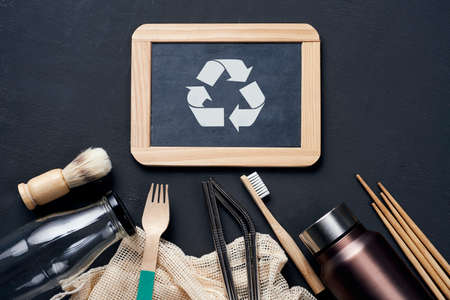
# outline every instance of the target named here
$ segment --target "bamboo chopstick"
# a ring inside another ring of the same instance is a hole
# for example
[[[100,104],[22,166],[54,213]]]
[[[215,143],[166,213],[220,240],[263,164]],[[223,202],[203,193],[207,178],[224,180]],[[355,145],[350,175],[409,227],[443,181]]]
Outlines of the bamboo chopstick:
[[[390,202],[382,191],[381,196],[397,220],[417,247],[427,260],[432,266],[444,282],[449,289],[450,287],[450,279],[431,254],[425,247],[415,234],[408,225],[399,214],[395,208]]]
[[[392,205],[393,205],[404,220],[428,250],[444,269],[446,273],[450,275],[450,266],[446,260],[435,247],[432,243],[409,216],[398,203],[389,191],[385,188],[381,182],[378,182],[378,185],[383,192],[387,197]]]
[[[446,297],[446,298],[450,299],[450,291],[444,282],[434,269],[432,266],[419,250],[411,239],[405,231],[393,216],[367,184],[358,173],[356,177],[361,184],[382,212],[389,222],[394,228],[419,261]]]
[[[439,300],[445,300],[445,298],[435,284],[428,274],[417,259],[392,226],[377,206],[376,203],[372,202],[371,205],[378,215],[399,246],[413,266],[414,266],[418,273],[435,296]]]

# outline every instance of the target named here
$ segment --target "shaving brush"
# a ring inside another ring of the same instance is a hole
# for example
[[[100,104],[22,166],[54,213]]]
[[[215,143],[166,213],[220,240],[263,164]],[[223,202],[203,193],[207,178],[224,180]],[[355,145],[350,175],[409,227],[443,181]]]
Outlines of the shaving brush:
[[[26,184],[21,182],[18,186],[18,191],[24,203],[29,210],[33,210],[38,205],[42,205],[50,202],[68,193],[70,189],[75,187],[80,186],[103,177],[109,173],[112,167],[109,157],[105,150],[101,148],[88,148],[81,153],[63,169],[53,169],[29,180]]]

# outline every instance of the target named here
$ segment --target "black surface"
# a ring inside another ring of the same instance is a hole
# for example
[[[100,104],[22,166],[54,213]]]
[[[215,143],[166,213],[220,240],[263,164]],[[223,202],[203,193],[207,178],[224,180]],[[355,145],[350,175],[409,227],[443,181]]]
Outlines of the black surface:
[[[386,230],[368,204],[368,198],[353,176],[359,171],[373,188],[377,180],[382,180],[446,258],[450,254],[448,237],[450,192],[449,183],[450,90],[448,84],[450,66],[449,1],[415,1],[403,2],[381,1],[349,2],[339,1],[132,1],[24,1],[2,0],[0,4],[0,197],[0,236],[39,216],[90,204],[95,194],[112,186],[126,204],[136,221],[140,221],[150,182],[170,183],[171,223],[164,237],[180,246],[189,255],[201,255],[213,250],[209,232],[207,212],[202,195],[200,181],[214,175],[238,199],[247,207],[259,232],[270,233],[270,229],[240,183],[239,176],[254,169],[190,168],[146,168],[134,161],[129,151],[130,111],[130,36],[138,24],[156,22],[303,22],[312,24],[321,35],[323,156],[314,167],[302,169],[264,169],[258,170],[272,193],[269,208],[299,244],[298,233],[341,201],[345,201],[355,214],[367,227],[380,232],[394,245]],[[111,156],[114,170],[103,182],[75,190],[73,194],[32,212],[26,210],[16,194],[16,184],[53,167],[64,167],[81,149],[91,145],[103,146]],[[283,271],[290,285],[306,285],[294,265],[289,261]],[[230,242],[240,231],[224,218]],[[97,260],[96,265],[106,263],[114,252],[112,248]]]
[[[300,147],[301,83],[301,43],[295,43],[192,43],[154,43],[152,47],[151,145],[156,146],[223,146],[274,147]],[[229,75],[225,70],[212,88],[196,78],[206,62],[216,59],[241,59],[247,67],[253,67],[249,76],[245,82],[236,82],[228,81]],[[187,102],[188,86],[204,87],[213,100],[202,103],[207,108],[224,108],[224,127],[201,127],[190,110]],[[256,81],[265,97],[264,105],[253,125],[249,127],[240,127],[238,132],[228,118],[238,104],[240,109],[250,109],[249,105],[238,90]]]

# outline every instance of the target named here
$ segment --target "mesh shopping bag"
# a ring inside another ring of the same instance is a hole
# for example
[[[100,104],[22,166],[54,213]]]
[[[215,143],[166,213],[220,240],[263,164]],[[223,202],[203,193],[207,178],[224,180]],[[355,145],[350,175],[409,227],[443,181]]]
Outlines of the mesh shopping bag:
[[[221,278],[220,268],[216,251],[198,258],[186,255],[181,249],[174,244],[161,239],[155,281],[153,299],[159,300],[184,299],[206,300],[211,299],[227,299],[225,288]],[[63,292],[54,296],[51,300],[57,300],[69,295],[72,300],[135,300],[138,286],[140,269],[145,239],[144,231],[138,229],[137,234],[124,239],[108,265],[90,270],[78,276],[64,280],[61,284]],[[290,288],[280,272],[287,260],[286,256],[282,248],[267,234],[257,234],[258,267],[261,289],[261,299],[268,300],[276,299],[291,300],[310,300],[315,299],[306,289],[297,286]],[[239,299],[248,299],[244,240],[241,236],[227,246],[228,253],[234,281]]]

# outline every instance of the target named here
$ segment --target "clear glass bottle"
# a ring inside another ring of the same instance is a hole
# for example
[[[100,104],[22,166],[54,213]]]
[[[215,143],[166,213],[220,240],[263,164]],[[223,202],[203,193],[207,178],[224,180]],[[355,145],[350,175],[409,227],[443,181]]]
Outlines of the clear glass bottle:
[[[135,224],[117,194],[109,193],[95,204],[77,210],[51,215],[29,223],[0,240],[0,294],[3,299],[30,299],[59,285],[60,280],[79,274],[88,268],[93,261],[107,248],[127,235],[133,235],[135,231]]]

